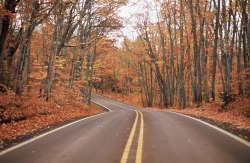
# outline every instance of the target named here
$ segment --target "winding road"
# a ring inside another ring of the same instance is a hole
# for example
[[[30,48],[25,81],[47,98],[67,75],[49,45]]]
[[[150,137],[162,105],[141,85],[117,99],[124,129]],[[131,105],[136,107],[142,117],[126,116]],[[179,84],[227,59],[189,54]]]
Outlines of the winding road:
[[[66,125],[22,143],[0,152],[0,163],[120,163],[127,163],[195,163],[250,163],[250,143],[228,133],[222,130],[195,119],[175,113],[163,111],[145,110],[129,105],[117,102],[94,93],[92,100],[95,103],[104,107],[109,111],[104,113],[88,117]]]

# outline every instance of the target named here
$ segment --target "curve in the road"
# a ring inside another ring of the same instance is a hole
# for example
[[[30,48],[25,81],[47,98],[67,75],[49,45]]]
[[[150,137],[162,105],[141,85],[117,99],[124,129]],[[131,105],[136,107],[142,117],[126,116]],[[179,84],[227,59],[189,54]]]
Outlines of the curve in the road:
[[[129,105],[115,101],[99,95],[93,94],[93,102],[107,109],[109,112],[104,113],[79,120],[37,137],[6,150],[0,153],[0,163],[7,163],[17,162],[22,163],[42,163],[46,162],[55,163],[70,163],[68,162],[80,163],[84,162],[89,163],[115,163],[119,162],[154,163],[163,163],[174,162],[183,163],[190,162],[194,163],[198,162],[207,163],[215,162],[240,163],[250,163],[250,151],[249,142],[242,141],[240,138],[236,138],[220,129],[195,119],[175,113],[162,111],[145,110]]]

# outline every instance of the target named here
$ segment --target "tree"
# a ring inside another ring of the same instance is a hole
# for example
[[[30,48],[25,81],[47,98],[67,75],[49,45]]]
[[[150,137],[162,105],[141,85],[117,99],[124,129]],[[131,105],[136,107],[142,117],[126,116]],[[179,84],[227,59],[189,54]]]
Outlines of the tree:
[[[13,18],[13,14],[15,13],[16,7],[18,3],[21,0],[7,0],[3,1],[0,7],[2,9],[0,13],[1,17],[0,16],[1,21],[1,25],[0,42],[0,83],[3,83],[4,81],[4,62],[5,56],[3,52],[4,47],[6,42],[7,37],[11,19]]]
[[[39,8],[41,8],[41,3],[40,5],[38,0],[33,0],[31,4],[28,3],[24,3],[24,11],[27,15],[24,16],[24,19],[22,23],[25,27],[26,26],[23,30],[20,40],[21,46],[20,53],[16,68],[17,76],[16,89],[15,91],[18,96],[21,96],[22,92],[23,79],[26,68],[26,66],[28,66],[27,68],[30,68],[27,64],[27,61],[29,65],[30,56],[30,47],[31,37],[36,27],[37,26],[43,22],[50,14],[53,9],[55,4],[44,14],[42,13],[41,15],[41,9],[42,11],[44,10]]]

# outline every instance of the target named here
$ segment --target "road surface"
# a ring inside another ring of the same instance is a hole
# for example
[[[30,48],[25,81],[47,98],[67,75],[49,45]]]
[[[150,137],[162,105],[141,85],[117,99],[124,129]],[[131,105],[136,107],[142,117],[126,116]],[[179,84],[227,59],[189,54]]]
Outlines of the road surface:
[[[152,163],[223,163],[250,163],[250,146],[248,142],[218,130],[206,124],[188,117],[174,113],[161,111],[144,110],[136,107],[116,102],[98,95],[93,95],[93,101],[111,111],[83,119],[67,125],[27,141],[4,151],[0,152],[0,163],[117,163],[121,162]]]

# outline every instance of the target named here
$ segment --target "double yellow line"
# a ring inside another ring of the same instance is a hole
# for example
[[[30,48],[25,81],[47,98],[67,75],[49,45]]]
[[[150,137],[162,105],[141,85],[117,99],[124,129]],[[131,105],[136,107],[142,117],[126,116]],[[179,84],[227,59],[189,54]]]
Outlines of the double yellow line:
[[[142,161],[142,155],[143,141],[144,125],[143,127],[144,122],[143,115],[140,111],[135,111],[136,113],[136,117],[132,128],[126,145],[121,159],[120,163],[127,163],[128,158],[130,149],[131,149],[131,145],[133,140],[133,138],[135,134],[136,128],[138,121],[138,116],[140,112],[140,114],[141,119],[139,135],[137,147],[136,157],[136,161],[134,162],[139,163],[143,162]]]

